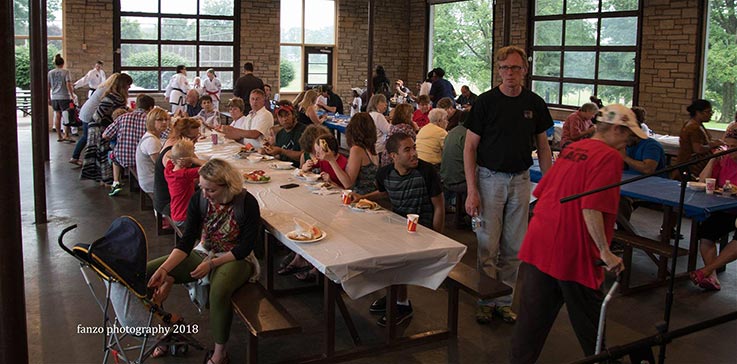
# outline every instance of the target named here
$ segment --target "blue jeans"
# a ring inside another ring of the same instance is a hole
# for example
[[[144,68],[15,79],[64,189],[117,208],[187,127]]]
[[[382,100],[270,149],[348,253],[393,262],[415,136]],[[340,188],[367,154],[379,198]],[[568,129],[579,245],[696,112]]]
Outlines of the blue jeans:
[[[82,151],[85,147],[87,143],[88,133],[88,124],[87,122],[83,122],[83,134],[81,138],[79,138],[75,146],[75,148],[73,152],[72,159],[79,159]]]
[[[529,170],[518,173],[509,173],[493,171],[483,167],[477,167],[481,214],[484,223],[484,227],[476,231],[478,241],[477,270],[514,288],[516,283],[519,264],[518,254],[528,226],[530,190]],[[511,306],[512,296],[504,296],[481,304],[494,304],[500,306]]]

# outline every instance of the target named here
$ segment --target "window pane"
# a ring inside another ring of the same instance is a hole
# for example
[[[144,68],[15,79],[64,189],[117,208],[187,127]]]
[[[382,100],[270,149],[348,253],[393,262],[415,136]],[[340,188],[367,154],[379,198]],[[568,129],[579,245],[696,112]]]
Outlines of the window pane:
[[[601,45],[636,45],[637,37],[637,31],[638,23],[636,17],[628,17],[624,18],[606,18],[602,19],[601,32]]]
[[[120,7],[122,12],[135,12],[154,13],[158,13],[158,5],[157,1],[152,1],[130,0],[120,0]]]
[[[131,85],[130,90],[159,90],[158,77],[158,71],[122,71],[125,73],[129,74],[133,80],[133,84]]]
[[[629,81],[634,81],[635,67],[635,52],[601,52],[599,60],[599,79]]]
[[[202,19],[200,22],[200,41],[215,41],[232,42],[233,40],[234,28],[234,22],[229,20],[218,20]]]
[[[161,18],[161,40],[196,40],[196,19],[183,19]]]
[[[280,30],[282,43],[301,43],[302,37],[301,28],[302,30],[302,0],[281,0]]]
[[[556,77],[560,76],[560,52],[554,52],[541,51],[533,53],[533,76],[549,76]]]
[[[544,99],[546,103],[551,104],[559,104],[559,83],[555,82],[539,81],[532,81],[532,90]]]
[[[135,66],[158,67],[158,49],[156,45],[138,44],[121,44],[121,66],[128,67]]]
[[[121,39],[158,39],[158,18],[140,17],[121,17]]]
[[[204,15],[216,15],[233,16],[234,12],[234,4],[233,0],[200,0],[200,5],[201,9],[200,13]]]
[[[565,46],[595,46],[597,39],[597,31],[598,19],[578,19],[576,20],[566,20],[565,41]]]
[[[335,43],[334,39],[335,27],[335,4],[333,0],[306,0],[305,5],[305,44],[327,44],[331,45]]]
[[[598,90],[598,97],[602,99],[603,104],[607,105],[610,104],[617,103],[625,105],[631,108],[633,97],[633,88],[625,86],[619,86],[599,85]]]
[[[557,20],[555,21],[541,21],[535,22],[535,35],[534,46],[560,46],[562,39],[562,21]]]
[[[492,66],[493,57],[476,55],[493,55],[493,6],[494,0],[469,0],[457,2],[433,5],[432,30],[432,36],[430,40],[432,44],[431,67],[443,67],[446,71],[446,79],[453,84],[458,92],[461,85],[467,85],[472,90],[487,90],[491,84]],[[411,87],[407,79],[404,86]]]
[[[598,6],[599,0],[568,0],[567,5],[566,14],[583,13],[590,13],[598,11]]]
[[[593,85],[586,84],[564,83],[563,86],[563,94],[562,105],[578,106],[576,107],[583,105],[583,103],[589,102],[589,97],[594,94],[593,91],[594,88]]]
[[[563,0],[537,0],[535,4],[535,15],[559,15],[563,13]]]
[[[613,11],[619,11],[638,10],[638,0],[602,0],[602,12]]]
[[[162,53],[162,66],[176,66],[182,64],[190,68],[196,68],[196,57],[197,47],[193,45],[161,45]]]
[[[316,73],[327,74],[328,70],[328,68],[327,64],[309,64],[308,67],[308,73],[311,74]]]
[[[299,92],[303,90],[302,78],[302,48],[299,46],[281,46],[280,80],[280,87],[282,92]]]
[[[197,0],[161,0],[161,14],[186,14],[193,15],[197,14]]]
[[[327,84],[328,82],[327,74],[315,74],[310,73],[308,76],[307,83],[312,85],[317,84]]]
[[[569,78],[577,78],[594,79],[595,69],[596,52],[565,52],[564,57],[564,77]]]
[[[311,64],[319,63],[326,64],[328,63],[328,55],[326,54],[320,54],[310,53],[312,54],[308,54],[308,62]]]
[[[214,67],[233,67],[233,47],[229,46],[200,46],[200,66],[205,68]]]

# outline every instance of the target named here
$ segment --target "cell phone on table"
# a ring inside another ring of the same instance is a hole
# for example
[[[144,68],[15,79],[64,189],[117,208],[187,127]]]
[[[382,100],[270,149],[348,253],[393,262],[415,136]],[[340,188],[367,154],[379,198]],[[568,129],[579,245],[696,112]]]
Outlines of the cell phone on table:
[[[281,185],[280,188],[285,189],[289,189],[299,187],[299,185],[294,183],[290,183],[290,184]]]

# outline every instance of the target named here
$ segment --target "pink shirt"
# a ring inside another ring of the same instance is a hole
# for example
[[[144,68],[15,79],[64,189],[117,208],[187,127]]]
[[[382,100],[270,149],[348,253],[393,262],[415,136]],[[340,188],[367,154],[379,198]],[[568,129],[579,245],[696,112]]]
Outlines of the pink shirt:
[[[733,184],[737,183],[737,164],[729,155],[720,158],[716,161],[715,161],[712,172],[712,178],[717,178],[717,186],[723,186],[726,180],[730,180],[730,183]]]

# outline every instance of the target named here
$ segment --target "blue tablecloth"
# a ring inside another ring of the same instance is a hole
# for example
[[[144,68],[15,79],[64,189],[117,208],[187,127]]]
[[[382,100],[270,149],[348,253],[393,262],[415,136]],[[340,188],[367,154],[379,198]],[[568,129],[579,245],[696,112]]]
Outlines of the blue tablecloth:
[[[318,111],[318,116],[327,115],[328,119],[323,123],[329,129],[337,131],[341,133],[345,133],[345,129],[349,120],[350,120],[350,116],[340,114],[336,116],[334,113],[329,112],[327,113],[323,111]]]
[[[680,188],[680,182],[675,180],[658,177],[651,177],[621,186],[620,194],[624,196],[660,204],[665,206],[676,207],[679,205]],[[700,221],[705,220],[711,213],[733,209],[737,209],[737,198],[718,195],[708,195],[702,191],[694,191],[686,188],[684,199],[684,214],[688,217]],[[537,159],[530,170],[530,178],[532,182],[539,182],[542,176]],[[635,174],[624,172],[622,179],[624,181],[636,176]]]

